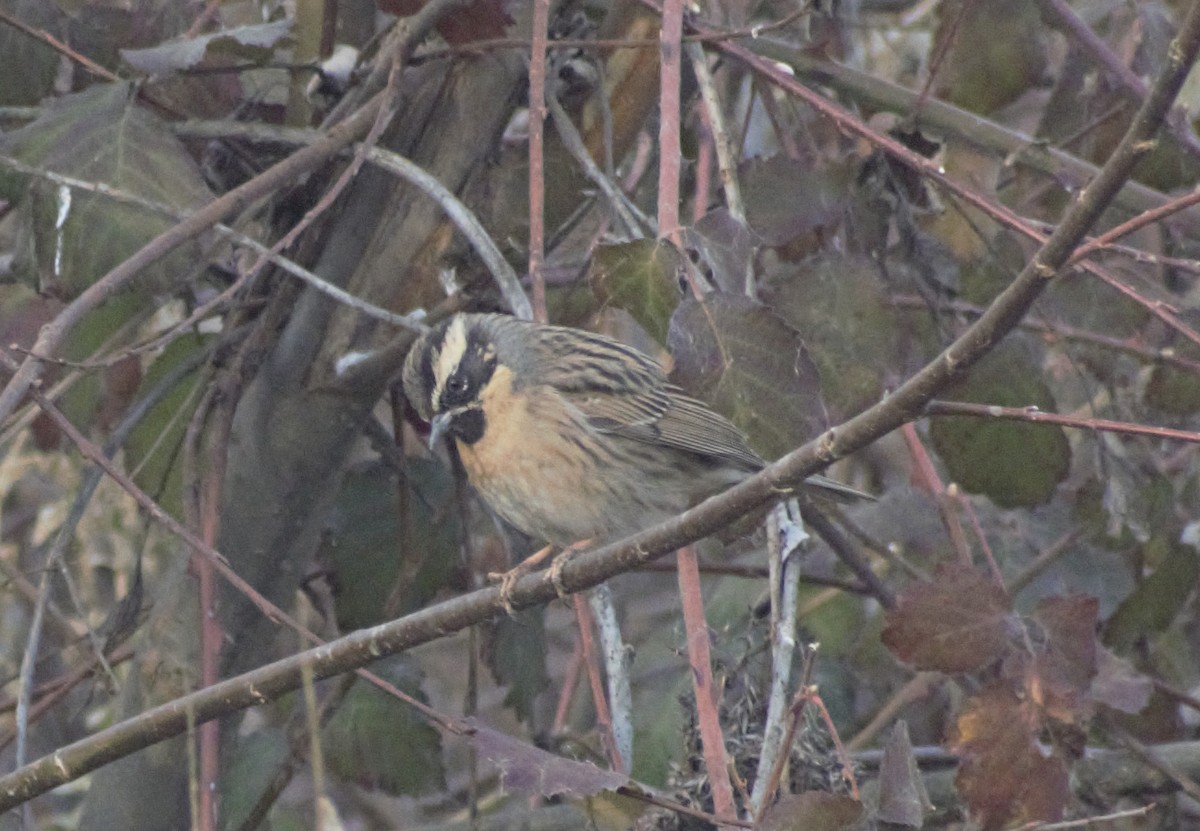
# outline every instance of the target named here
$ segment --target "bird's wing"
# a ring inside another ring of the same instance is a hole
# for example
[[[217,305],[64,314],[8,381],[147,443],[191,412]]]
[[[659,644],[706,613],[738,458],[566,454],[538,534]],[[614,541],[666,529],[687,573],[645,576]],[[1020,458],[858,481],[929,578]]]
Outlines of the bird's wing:
[[[538,327],[533,362],[528,374],[534,383],[552,387],[579,409],[595,428],[608,432],[629,428],[647,427],[658,421],[668,410],[670,403],[667,380],[660,366],[644,353],[610,338],[592,333],[555,327]]]
[[[555,388],[584,415],[595,430],[651,444],[658,444],[715,458],[748,470],[757,470],[764,463],[747,445],[744,435],[728,420],[668,382],[662,368],[646,354],[606,337],[572,330],[564,332],[548,326],[539,330],[535,381]]]
[[[756,471],[764,465],[763,460],[749,447],[745,435],[735,425],[702,402],[685,394],[678,387],[670,386],[670,406],[656,424],[659,435],[658,441],[671,446],[716,458],[748,471]]]

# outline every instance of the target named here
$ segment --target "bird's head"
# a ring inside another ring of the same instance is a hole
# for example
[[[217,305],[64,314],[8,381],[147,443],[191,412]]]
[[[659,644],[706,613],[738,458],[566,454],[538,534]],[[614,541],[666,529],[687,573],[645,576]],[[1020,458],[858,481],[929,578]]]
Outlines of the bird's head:
[[[473,444],[483,436],[487,420],[482,405],[485,391],[496,375],[498,356],[495,340],[489,331],[485,316],[460,314],[436,326],[420,338],[410,350],[403,372],[403,381],[406,394],[419,415],[431,424],[430,445],[434,444],[443,435],[450,435],[467,444]]]

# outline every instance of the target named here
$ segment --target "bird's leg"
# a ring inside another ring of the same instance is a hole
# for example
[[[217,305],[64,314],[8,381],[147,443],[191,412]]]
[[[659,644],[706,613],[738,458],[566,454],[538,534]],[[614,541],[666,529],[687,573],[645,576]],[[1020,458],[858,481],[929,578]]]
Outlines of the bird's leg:
[[[488,580],[500,582],[500,599],[507,612],[511,615],[515,612],[511,603],[511,594],[516,584],[521,578],[535,570],[542,565],[554,550],[554,546],[547,546],[528,557],[507,572],[488,574]],[[560,599],[565,599],[566,592],[561,583],[561,569],[570,556],[590,544],[591,540],[583,540],[566,547],[557,555],[552,560],[549,576]]]

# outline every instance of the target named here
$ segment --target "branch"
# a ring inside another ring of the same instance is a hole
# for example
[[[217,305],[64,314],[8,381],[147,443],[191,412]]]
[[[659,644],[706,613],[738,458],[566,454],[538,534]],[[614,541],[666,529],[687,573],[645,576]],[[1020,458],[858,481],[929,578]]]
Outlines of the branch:
[[[936,416],[961,416],[991,419],[1015,420],[1033,423],[1050,424],[1081,429],[1130,435],[1138,435],[1200,444],[1200,432],[1182,430],[1107,419],[1075,417],[1046,412],[1034,407],[1005,407],[993,405],[952,401],[930,401],[926,408],[926,414]]]
[[[529,271],[532,289],[532,315],[517,315],[543,323],[548,323],[546,303],[544,267],[545,255],[545,180],[544,136],[546,115],[546,77],[548,26],[551,0],[533,0],[532,42],[529,69],[528,145],[529,155]]]

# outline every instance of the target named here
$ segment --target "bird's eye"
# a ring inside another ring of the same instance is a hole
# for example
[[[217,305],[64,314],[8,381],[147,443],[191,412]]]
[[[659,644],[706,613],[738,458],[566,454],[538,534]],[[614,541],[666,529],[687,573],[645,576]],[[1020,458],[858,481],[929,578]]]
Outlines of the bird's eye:
[[[455,394],[460,394],[466,390],[467,385],[466,380],[458,376],[453,376],[447,380],[446,387],[449,392]]]

